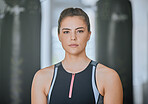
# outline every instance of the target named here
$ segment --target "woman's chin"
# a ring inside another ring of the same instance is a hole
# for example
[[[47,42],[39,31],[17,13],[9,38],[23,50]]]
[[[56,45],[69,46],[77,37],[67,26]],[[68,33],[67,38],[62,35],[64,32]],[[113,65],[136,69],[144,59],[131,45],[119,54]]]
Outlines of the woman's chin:
[[[82,52],[84,51],[73,50],[69,51],[67,51],[65,52],[69,55],[79,56],[84,53]]]

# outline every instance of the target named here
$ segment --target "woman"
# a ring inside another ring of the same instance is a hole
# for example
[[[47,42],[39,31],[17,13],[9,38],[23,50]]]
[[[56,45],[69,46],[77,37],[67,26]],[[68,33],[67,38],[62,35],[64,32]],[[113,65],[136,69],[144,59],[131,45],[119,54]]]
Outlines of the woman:
[[[31,94],[32,98],[32,104],[122,104],[123,102],[123,94],[122,85],[120,79],[118,75],[114,70],[107,67],[99,63],[99,64],[92,60],[87,57],[86,54],[85,50],[88,39],[89,40],[91,35],[89,19],[87,15],[82,9],[78,8],[66,8],[61,14],[58,23],[58,36],[63,48],[64,48],[65,52],[65,57],[61,62],[46,68],[40,70],[35,74],[32,85],[32,89]]]

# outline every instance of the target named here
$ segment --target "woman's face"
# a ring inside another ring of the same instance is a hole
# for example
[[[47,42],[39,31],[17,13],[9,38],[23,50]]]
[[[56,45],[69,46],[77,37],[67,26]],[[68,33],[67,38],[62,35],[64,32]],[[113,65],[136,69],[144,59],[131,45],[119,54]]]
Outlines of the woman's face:
[[[87,42],[90,38],[91,32],[88,32],[86,23],[85,23],[83,18],[79,16],[72,16],[74,17],[69,16],[65,18],[64,18],[61,23],[60,32],[58,36],[59,36],[59,39],[66,53],[73,54],[73,55],[77,55],[83,52],[85,52],[85,49]]]

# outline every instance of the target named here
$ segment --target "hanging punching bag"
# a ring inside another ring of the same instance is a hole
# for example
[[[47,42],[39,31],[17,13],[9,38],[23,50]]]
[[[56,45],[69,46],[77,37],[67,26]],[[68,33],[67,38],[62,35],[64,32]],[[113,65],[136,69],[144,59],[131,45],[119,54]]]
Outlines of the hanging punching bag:
[[[1,47],[1,52],[0,56],[1,60],[0,71],[2,73],[1,88],[2,88],[0,104],[30,104],[31,102],[31,85],[33,77],[35,73],[39,68],[40,70],[40,27],[41,21],[40,4],[39,0],[5,0],[5,1],[9,8],[7,10],[5,16],[2,21],[1,28],[2,26],[1,33],[1,39],[0,43]]]
[[[97,42],[96,57],[97,61],[98,61],[116,70],[120,76],[123,85],[124,99],[124,104],[133,104],[133,97],[132,78],[132,16],[131,3],[127,0],[99,0],[97,3],[97,22],[96,27],[97,33],[96,44]]]

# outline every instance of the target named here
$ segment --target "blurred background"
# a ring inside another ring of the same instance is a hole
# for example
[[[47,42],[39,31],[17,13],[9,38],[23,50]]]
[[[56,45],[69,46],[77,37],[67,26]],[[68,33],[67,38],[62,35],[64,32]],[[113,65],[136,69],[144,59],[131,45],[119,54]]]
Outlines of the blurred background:
[[[148,98],[147,100],[148,92],[148,5],[148,0],[0,0],[0,104],[31,104],[31,85],[33,77],[36,71],[40,69],[51,65],[61,61],[64,57],[64,51],[58,39],[57,28],[58,24],[58,20],[60,13],[64,8],[71,7],[80,7],[88,14],[90,19],[91,25],[92,36],[87,45],[86,52],[89,58],[101,63],[112,68],[118,72],[120,76],[123,85],[124,93],[124,104],[148,104]]]

